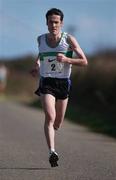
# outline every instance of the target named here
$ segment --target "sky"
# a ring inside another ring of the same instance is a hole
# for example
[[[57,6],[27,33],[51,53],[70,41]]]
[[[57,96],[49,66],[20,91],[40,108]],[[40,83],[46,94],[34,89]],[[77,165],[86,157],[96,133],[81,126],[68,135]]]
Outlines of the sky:
[[[48,32],[46,24],[45,14],[50,8],[54,7],[58,8],[62,10],[64,14],[64,23],[62,31],[68,32],[75,36],[81,47],[86,54],[92,54],[99,50],[103,49],[112,48],[116,48],[116,0],[0,0],[0,58],[8,58],[30,54],[34,54],[34,55],[38,54],[37,37],[41,34]]]

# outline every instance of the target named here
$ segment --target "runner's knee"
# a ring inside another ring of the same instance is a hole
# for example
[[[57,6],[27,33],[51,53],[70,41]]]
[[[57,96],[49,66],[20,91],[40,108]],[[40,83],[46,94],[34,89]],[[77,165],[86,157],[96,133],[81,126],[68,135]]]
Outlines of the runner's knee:
[[[51,125],[49,124],[54,124],[55,118],[56,117],[52,114],[48,114],[48,112],[45,116],[45,120],[46,124]]]

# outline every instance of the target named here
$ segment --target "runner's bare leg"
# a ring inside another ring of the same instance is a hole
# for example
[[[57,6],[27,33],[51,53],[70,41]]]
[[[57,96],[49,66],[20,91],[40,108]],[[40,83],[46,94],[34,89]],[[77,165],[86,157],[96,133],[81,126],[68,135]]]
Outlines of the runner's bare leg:
[[[63,100],[57,100],[56,103],[56,116],[54,124],[54,127],[56,130],[61,126],[64,119],[65,114],[68,102],[68,98],[67,98]]]
[[[55,97],[50,94],[41,94],[41,100],[42,104],[45,114],[45,119],[44,130],[46,138],[47,144],[48,144],[48,148],[51,150],[55,150],[55,144],[54,140],[55,136],[54,125],[53,127],[56,116],[55,103]]]

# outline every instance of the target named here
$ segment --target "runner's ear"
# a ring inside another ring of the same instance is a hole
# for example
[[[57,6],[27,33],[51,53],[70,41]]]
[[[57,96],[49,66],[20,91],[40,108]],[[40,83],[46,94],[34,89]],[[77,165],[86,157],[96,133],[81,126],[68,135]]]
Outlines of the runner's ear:
[[[63,21],[61,21],[61,28],[63,25]]]

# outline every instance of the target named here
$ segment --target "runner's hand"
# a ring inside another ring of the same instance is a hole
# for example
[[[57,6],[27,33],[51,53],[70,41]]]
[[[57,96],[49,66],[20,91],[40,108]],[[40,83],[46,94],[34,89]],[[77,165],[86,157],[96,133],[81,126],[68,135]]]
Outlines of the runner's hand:
[[[31,70],[30,73],[33,77],[36,77],[38,74],[38,70],[39,69],[35,68]]]
[[[60,63],[64,63],[67,62],[67,58],[64,54],[60,53],[58,53],[57,56],[57,61],[62,62]]]

